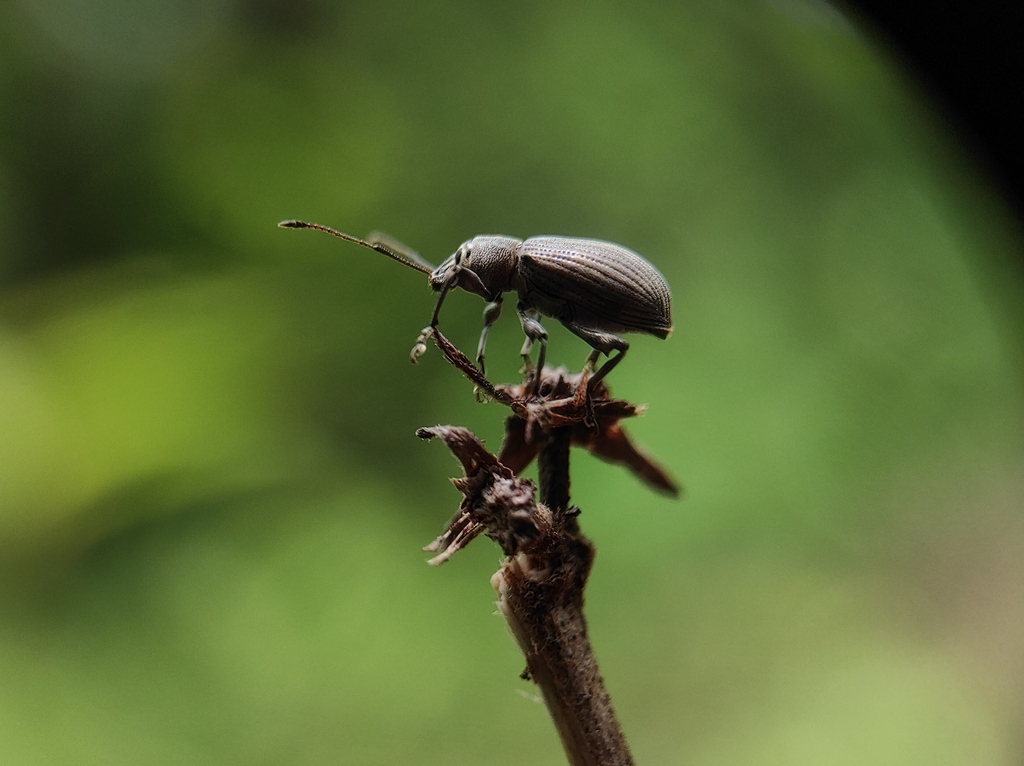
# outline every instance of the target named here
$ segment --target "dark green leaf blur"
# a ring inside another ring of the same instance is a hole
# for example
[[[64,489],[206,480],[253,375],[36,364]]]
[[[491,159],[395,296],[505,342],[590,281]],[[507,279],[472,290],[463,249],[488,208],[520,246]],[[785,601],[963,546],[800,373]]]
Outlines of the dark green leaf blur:
[[[616,395],[650,405],[630,431],[684,483],[682,502],[653,495],[624,470],[575,453],[572,497],[599,552],[587,595],[592,641],[639,764],[855,764],[1008,766],[1021,763],[1024,710],[1024,348],[1020,243],[1005,209],[892,56],[832,6],[807,0],[598,3],[330,3],[325,0],[11,0],[0,17],[0,763],[5,765],[562,764],[565,756],[492,600],[499,549],[483,538],[436,570],[421,552],[457,507],[456,464],[443,446],[415,439],[418,426],[466,425],[497,449],[505,411],[474,401],[470,385],[431,348],[415,368],[407,356],[434,303],[423,276],[373,253],[313,232],[276,229],[279,219],[304,217],[357,235],[383,229],[438,263],[474,234],[560,234],[615,240],[645,255],[669,279],[677,329],[667,341],[632,335],[630,355],[608,379]],[[464,351],[475,350],[483,302],[463,292],[447,300],[441,326]],[[489,371],[496,380],[516,380],[522,334],[509,310],[489,340]],[[579,368],[588,347],[550,320],[549,362]]]

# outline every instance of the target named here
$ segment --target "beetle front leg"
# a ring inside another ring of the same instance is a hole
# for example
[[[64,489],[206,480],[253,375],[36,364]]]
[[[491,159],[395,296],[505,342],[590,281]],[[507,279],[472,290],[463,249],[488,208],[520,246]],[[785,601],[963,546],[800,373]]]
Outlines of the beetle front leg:
[[[479,341],[476,360],[481,373],[485,374],[485,365],[484,360],[486,343],[489,331],[492,325],[497,321],[500,316],[502,308],[502,300],[500,295],[496,300],[490,302],[485,306],[483,314],[484,324]]]
[[[433,336],[438,324],[440,310],[446,296],[452,285],[446,283],[441,289],[429,325],[422,330],[410,354],[410,360],[413,364],[417,363],[419,358],[425,353],[427,348],[426,343]]]
[[[529,354],[534,340],[540,344],[540,349],[532,387],[533,396],[537,394],[540,380],[546,356],[547,332],[540,323],[535,313],[525,308],[521,302],[517,307],[517,311],[526,339],[521,352],[528,370],[530,366]]]

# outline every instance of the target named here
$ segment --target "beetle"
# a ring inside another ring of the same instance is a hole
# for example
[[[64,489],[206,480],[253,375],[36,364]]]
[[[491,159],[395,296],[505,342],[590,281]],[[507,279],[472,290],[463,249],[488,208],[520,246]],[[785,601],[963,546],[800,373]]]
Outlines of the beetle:
[[[618,334],[638,331],[665,339],[673,329],[669,286],[659,271],[638,254],[622,246],[599,240],[542,235],[522,240],[505,236],[481,235],[465,242],[436,268],[415,252],[384,234],[372,233],[363,240],[319,224],[289,219],[278,224],[285,228],[305,228],[324,232],[377,251],[429,276],[430,287],[439,294],[430,322],[412,354],[413,362],[425,348],[424,339],[437,327],[440,309],[448,292],[456,286],[487,300],[483,314],[484,324],[478,345],[477,362],[482,373],[488,333],[501,314],[504,293],[517,292],[517,312],[526,339],[521,352],[528,370],[531,366],[529,354],[534,343],[540,344],[533,386],[536,395],[546,355],[547,333],[540,321],[541,316],[554,318],[592,347],[586,366],[592,370],[602,352],[609,357],[588,382],[590,390],[622,360],[630,344]]]

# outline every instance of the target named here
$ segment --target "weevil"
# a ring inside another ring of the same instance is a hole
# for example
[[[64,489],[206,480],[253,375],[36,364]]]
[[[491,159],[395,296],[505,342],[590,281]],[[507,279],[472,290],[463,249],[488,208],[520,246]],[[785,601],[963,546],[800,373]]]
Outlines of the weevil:
[[[620,363],[630,345],[618,334],[638,331],[666,339],[672,329],[670,290],[662,274],[638,254],[622,246],[598,240],[543,235],[522,240],[506,236],[482,235],[465,242],[437,268],[412,250],[384,234],[372,233],[364,240],[318,224],[294,220],[281,221],[280,227],[313,229],[370,248],[429,276],[430,287],[439,294],[430,322],[422,333],[411,356],[413,361],[426,349],[425,340],[438,325],[440,309],[448,292],[457,286],[488,301],[483,312],[484,324],[478,344],[477,361],[482,373],[488,333],[501,314],[504,293],[517,293],[517,312],[526,339],[521,352],[528,370],[533,343],[540,345],[532,393],[536,394],[546,355],[547,333],[540,321],[541,316],[554,318],[591,346],[586,368],[592,371],[602,352],[609,357],[589,380],[590,389]]]

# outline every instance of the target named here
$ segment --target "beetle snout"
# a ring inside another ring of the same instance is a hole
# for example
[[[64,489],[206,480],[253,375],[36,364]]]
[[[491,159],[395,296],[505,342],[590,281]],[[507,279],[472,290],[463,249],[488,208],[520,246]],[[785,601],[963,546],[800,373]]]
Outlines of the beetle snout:
[[[429,276],[429,281],[431,288],[435,291],[441,291],[446,285],[451,286],[456,266],[454,256],[448,258],[435,269]]]

